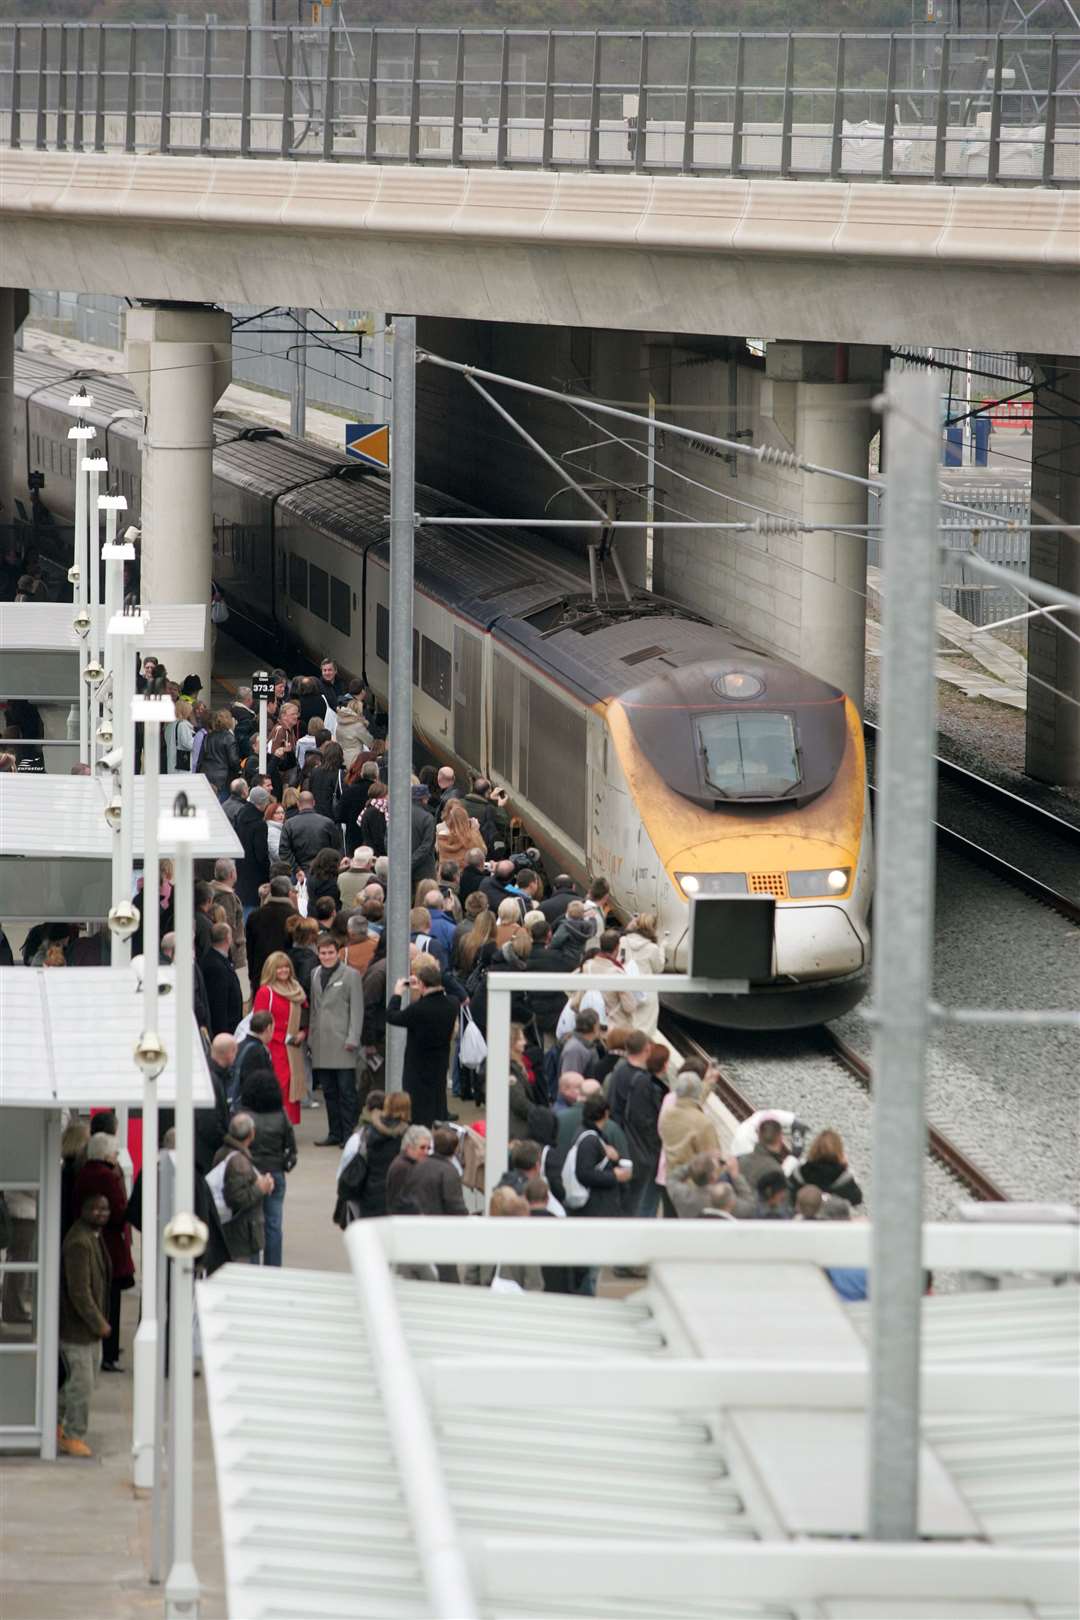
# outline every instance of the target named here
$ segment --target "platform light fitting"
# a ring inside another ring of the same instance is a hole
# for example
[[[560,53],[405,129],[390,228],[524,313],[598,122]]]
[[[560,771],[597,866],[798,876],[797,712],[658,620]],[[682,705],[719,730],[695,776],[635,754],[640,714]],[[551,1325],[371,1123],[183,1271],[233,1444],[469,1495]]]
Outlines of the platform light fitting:
[[[83,677],[86,682],[91,685],[97,684],[105,678],[105,671],[103,666],[94,660],[91,660],[85,667],[83,671]]]
[[[167,1054],[160,1037],[156,1031],[149,1030],[142,1033],[134,1049],[134,1060],[141,1073],[147,1078],[152,1080],[158,1078],[165,1068],[167,1061]]]
[[[74,586],[78,585],[81,579],[81,570],[78,564],[73,564],[67,571],[67,581]]]
[[[111,721],[107,718],[102,720],[96,731],[96,740],[106,748],[110,747],[113,741],[114,733]]]
[[[108,924],[112,933],[122,940],[130,938],[137,930],[140,920],[139,912],[130,900],[122,900],[108,911]]]
[[[209,1228],[191,1212],[180,1212],[164,1227],[163,1244],[166,1254],[173,1260],[187,1258],[197,1259],[204,1253],[209,1240]]]
[[[104,812],[105,818],[110,828],[115,832],[119,828],[123,811],[122,801],[119,795],[115,795],[110,798],[105,807]]]
[[[91,627],[91,617],[87,609],[83,607],[73,616],[72,626],[79,638],[85,638],[88,634]]]

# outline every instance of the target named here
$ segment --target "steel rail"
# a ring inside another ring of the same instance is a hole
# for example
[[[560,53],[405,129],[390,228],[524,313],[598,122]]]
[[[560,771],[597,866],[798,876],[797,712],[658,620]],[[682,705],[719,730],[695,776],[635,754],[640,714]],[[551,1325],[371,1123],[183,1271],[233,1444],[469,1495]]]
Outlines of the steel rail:
[[[1049,811],[939,755],[937,761],[939,779],[969,796],[1015,816],[1032,828],[1076,846],[1080,862],[1080,828]],[[939,820],[936,824],[939,842],[1076,924],[1080,926],[1080,901],[1064,895],[1034,875]],[[864,720],[864,731],[877,745],[878,727],[872,722]]]
[[[1009,1202],[1009,1196],[948,1137],[934,1126],[928,1125],[927,1152],[979,1202]],[[872,1091],[872,1072],[868,1061],[827,1025],[817,1034],[820,1047],[852,1078],[868,1093]],[[718,1061],[707,1049],[675,1021],[674,1015],[668,1013],[663,1016],[663,1038],[683,1055],[699,1057],[712,1064]],[[756,1111],[731,1078],[722,1069],[714,1084],[716,1094],[740,1124]]]

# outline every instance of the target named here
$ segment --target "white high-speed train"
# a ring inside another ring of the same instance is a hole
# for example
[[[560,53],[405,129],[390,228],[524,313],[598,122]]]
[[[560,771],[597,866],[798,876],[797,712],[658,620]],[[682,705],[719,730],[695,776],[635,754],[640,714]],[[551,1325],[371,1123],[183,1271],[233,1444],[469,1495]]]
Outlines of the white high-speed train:
[[[551,867],[584,880],[603,874],[622,913],[655,912],[670,965],[685,966],[689,894],[770,893],[777,899],[773,972],[749,997],[715,997],[685,1010],[719,1024],[795,1027],[833,1016],[861,998],[868,964],[872,861],[866,766],[860,717],[847,695],[670,601],[640,590],[630,603],[593,601],[584,562],[537,534],[467,527],[418,529],[413,671],[415,731],[434,757],[499,784]],[[233,612],[232,627],[257,650],[287,664],[290,653],[333,657],[343,671],[364,676],[384,703],[388,692],[388,480],[313,444],[223,414],[216,417],[214,575]],[[57,513],[73,508],[70,396],[79,373],[25,353],[17,357],[17,467],[44,472],[46,504]],[[94,376],[92,412],[115,488],[140,510],[138,422],[107,419],[135,399],[124,383]],[[423,486],[416,491],[419,513],[478,515]]]

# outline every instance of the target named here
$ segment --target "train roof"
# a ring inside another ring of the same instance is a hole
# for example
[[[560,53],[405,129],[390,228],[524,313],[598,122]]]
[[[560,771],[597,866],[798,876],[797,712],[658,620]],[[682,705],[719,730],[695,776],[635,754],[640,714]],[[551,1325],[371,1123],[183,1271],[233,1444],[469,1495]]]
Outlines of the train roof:
[[[523,529],[471,526],[466,522],[456,527],[417,528],[415,562],[417,587],[515,651],[592,704],[669,677],[687,664],[725,661],[742,666],[750,659],[784,666],[813,702],[808,686],[826,687],[745,637],[650,592],[636,591],[628,604],[608,570],[601,584],[601,602],[591,601],[586,562],[542,533]],[[389,559],[390,479],[314,442],[255,425],[230,412],[215,415],[215,476],[277,502],[280,511],[338,543]],[[126,382],[74,369],[36,355],[20,354],[16,362],[17,388],[24,395],[39,387],[64,412],[76,378],[92,378],[95,403],[90,420],[105,420],[114,410],[138,403]],[[487,514],[419,483],[414,498],[419,516],[479,517]]]
[[[83,386],[93,398],[93,404],[84,411],[84,419],[96,428],[128,436],[141,435],[141,404],[125,378],[53,360],[37,354],[18,351],[15,358],[15,390],[17,397],[25,398],[32,394],[39,405],[68,414],[68,400]],[[110,421],[119,410],[133,409],[139,413],[140,421],[122,419]]]

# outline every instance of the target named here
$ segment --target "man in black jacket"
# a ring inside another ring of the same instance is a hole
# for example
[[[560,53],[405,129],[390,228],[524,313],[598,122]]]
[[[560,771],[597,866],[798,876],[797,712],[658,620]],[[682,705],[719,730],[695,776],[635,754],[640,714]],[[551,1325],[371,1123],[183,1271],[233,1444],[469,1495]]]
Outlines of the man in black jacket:
[[[578,964],[574,958],[552,946],[550,926],[538,920],[531,925],[533,946],[524,968],[529,973],[572,972]],[[538,1031],[543,1039],[545,1048],[553,1042],[557,1023],[567,998],[564,991],[528,992],[527,1001]]]
[[[552,930],[561,921],[570,903],[574,900],[580,898],[576,892],[573,880],[568,874],[560,874],[555,878],[551,895],[540,902],[539,908],[548,920]]]
[[[227,923],[213,924],[211,931],[211,946],[204,956],[201,963],[206,989],[210,1022],[211,1037],[234,1032],[243,1015],[243,995],[238,975],[230,959],[232,944],[232,930]]]
[[[258,732],[259,715],[255,706],[252,689],[246,686],[238,687],[236,701],[230,706],[235,723],[235,738],[240,758],[245,759],[250,750],[251,737]]]
[[[222,802],[222,808],[229,821],[234,824],[237,817],[247,803],[250,789],[246,780],[238,775],[229,783],[229,794]]]
[[[313,794],[306,790],[299,795],[299,807],[296,814],[284,823],[279,846],[279,859],[290,862],[294,872],[300,868],[306,870],[319,852],[325,848],[342,849],[341,829],[333,820],[317,811]]]
[[[264,963],[274,951],[287,951],[290,943],[286,924],[295,911],[292,899],[292,884],[287,877],[281,876],[270,879],[270,891],[267,901],[249,915],[246,925],[246,934],[249,980],[254,992],[259,987]]]
[[[216,1154],[228,1130],[230,1115],[228,1096],[233,1064],[237,1053],[237,1043],[231,1034],[222,1033],[215,1036],[211,1044],[208,1069],[214,1094],[214,1106],[195,1108],[194,1115],[195,1164],[198,1175],[205,1176],[211,1168]]]
[[[442,974],[436,965],[422,962],[409,980],[398,979],[386,1011],[386,1023],[404,1028],[408,1031],[404,1061],[403,1084],[412,1101],[412,1123],[432,1126],[436,1120],[446,1118],[446,1080],[451,1040],[458,1017],[458,1003],[448,996],[443,987]],[[402,1007],[402,997],[407,986],[411,999],[407,1007]]]
[[[411,820],[412,882],[414,886],[422,878],[434,877],[436,869],[435,847],[436,835],[434,817],[419,803],[414,800],[411,805]]]
[[[261,884],[269,880],[269,859],[267,825],[262,815],[270,800],[266,790],[257,787],[250,790],[246,802],[241,804],[230,817],[235,831],[243,847],[243,858],[237,862],[237,878],[235,888],[244,908],[245,919],[259,903],[258,891]]]

